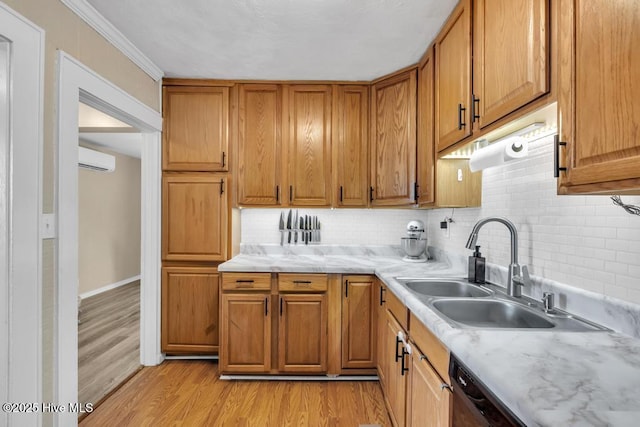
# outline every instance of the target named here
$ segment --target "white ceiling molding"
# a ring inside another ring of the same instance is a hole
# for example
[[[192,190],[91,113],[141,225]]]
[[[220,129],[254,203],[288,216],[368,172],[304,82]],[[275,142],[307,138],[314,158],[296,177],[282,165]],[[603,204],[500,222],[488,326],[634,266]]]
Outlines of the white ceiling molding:
[[[159,81],[164,76],[164,72],[156,65],[113,25],[107,20],[91,5],[85,0],[61,0],[65,5],[75,13],[84,21],[124,54],[146,73],[156,81]]]

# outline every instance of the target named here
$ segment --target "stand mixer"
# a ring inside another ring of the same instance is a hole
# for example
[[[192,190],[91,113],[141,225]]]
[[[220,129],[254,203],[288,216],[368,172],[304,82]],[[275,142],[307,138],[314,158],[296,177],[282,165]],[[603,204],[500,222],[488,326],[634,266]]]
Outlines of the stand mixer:
[[[401,246],[406,255],[403,259],[403,261],[408,262],[419,263],[428,261],[425,253],[427,242],[424,224],[421,220],[412,220],[407,225],[406,230],[407,236],[401,238]]]

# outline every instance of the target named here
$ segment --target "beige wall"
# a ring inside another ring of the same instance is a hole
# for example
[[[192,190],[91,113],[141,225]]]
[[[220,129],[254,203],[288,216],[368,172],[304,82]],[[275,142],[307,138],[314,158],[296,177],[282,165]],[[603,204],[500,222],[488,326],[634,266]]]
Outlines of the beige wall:
[[[85,293],[136,276],[140,274],[140,181],[140,159],[98,149],[116,156],[116,170],[111,173],[104,173],[83,169],[79,169],[79,184],[78,188],[79,208],[79,294]]]
[[[63,50],[89,67],[102,76],[155,110],[160,111],[160,92],[161,82],[156,82],[116,49],[63,4],[58,0],[0,0],[45,30],[45,67],[43,180],[43,209],[44,213],[53,212],[54,204],[54,177],[56,152],[55,133],[57,119],[56,114],[56,57],[58,49]],[[55,252],[55,240],[46,240],[43,244],[43,290],[42,294],[43,308],[43,402],[53,402],[53,365],[54,309],[55,293],[54,280],[56,272],[54,260]],[[51,414],[43,414],[44,425],[52,425]]]

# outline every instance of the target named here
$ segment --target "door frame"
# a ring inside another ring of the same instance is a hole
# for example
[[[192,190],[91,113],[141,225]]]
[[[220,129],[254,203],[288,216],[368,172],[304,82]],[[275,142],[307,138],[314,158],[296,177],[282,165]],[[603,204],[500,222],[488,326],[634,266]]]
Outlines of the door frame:
[[[42,402],[42,272],[42,243],[40,239],[40,214],[42,210],[42,174],[44,79],[44,58],[45,32],[40,28],[0,1],[0,36],[10,44],[8,51],[10,58],[7,79],[11,85],[5,103],[10,118],[7,128],[3,131],[7,149],[0,151],[0,163],[6,173],[5,184],[0,200],[3,218],[0,222],[1,243],[0,290],[0,315],[0,378],[2,402]],[[41,424],[41,414],[37,411],[29,414],[7,413],[1,411],[0,416],[0,425],[17,426],[35,426]]]
[[[55,341],[55,399],[60,405],[78,401],[78,329],[77,325],[78,293],[78,105],[81,101],[115,118],[140,129],[143,135],[141,165],[141,268],[140,360],[142,365],[155,365],[161,363],[164,357],[160,350],[160,303],[161,167],[161,141],[162,119],[160,114],[99,75],[65,52],[58,51],[58,122],[57,137],[58,144],[57,197],[57,277]],[[56,414],[56,425],[77,425],[77,414],[67,412]]]

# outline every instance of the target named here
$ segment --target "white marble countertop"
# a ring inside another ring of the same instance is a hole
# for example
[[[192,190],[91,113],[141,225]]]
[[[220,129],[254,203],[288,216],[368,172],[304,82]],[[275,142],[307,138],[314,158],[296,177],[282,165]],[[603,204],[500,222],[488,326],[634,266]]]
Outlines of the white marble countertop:
[[[640,426],[640,340],[617,332],[570,332],[473,329],[454,328],[431,309],[415,294],[394,279],[399,276],[412,277],[464,277],[464,266],[451,260],[431,261],[421,264],[409,264],[402,261],[400,255],[375,250],[365,254],[357,251],[331,255],[337,251],[316,248],[300,255],[278,251],[263,250],[257,246],[219,266],[219,271],[344,273],[355,274],[375,274],[513,413],[529,426]]]

